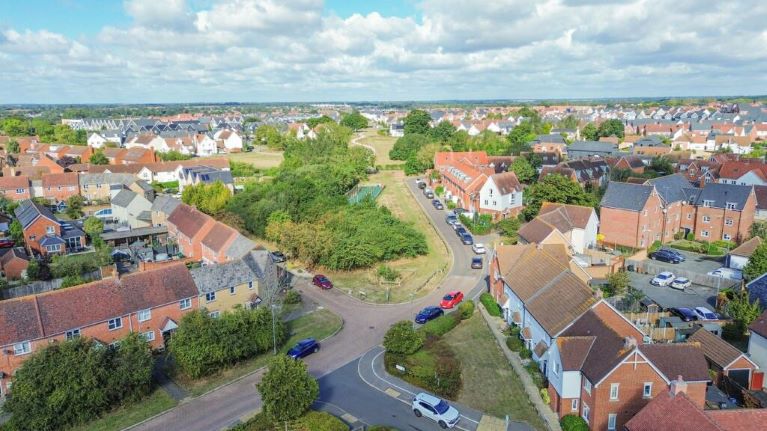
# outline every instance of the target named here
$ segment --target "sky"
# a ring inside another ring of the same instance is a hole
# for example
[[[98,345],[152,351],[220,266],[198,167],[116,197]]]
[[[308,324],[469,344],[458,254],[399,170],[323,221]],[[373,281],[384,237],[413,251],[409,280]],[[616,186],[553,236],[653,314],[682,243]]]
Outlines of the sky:
[[[767,95],[767,2],[762,0],[733,0],[714,2],[695,0],[403,0],[370,1],[339,0],[0,0],[0,103],[118,103],[383,101],[483,99],[535,99],[749,95]]]

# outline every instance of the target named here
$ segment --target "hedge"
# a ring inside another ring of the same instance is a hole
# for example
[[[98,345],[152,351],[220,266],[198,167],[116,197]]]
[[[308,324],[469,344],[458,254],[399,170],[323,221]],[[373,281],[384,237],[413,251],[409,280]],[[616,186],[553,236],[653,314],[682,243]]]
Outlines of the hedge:
[[[574,414],[564,415],[560,421],[560,424],[563,430],[564,431],[589,431],[588,425],[584,419],[577,415]]]
[[[461,303],[458,308],[458,312],[462,320],[470,319],[473,314],[475,309],[475,305],[473,301],[469,300]]]
[[[311,411],[295,421],[295,427],[296,431],[348,431],[349,427],[340,419],[328,413],[324,412]]]
[[[491,316],[498,317],[502,316],[502,311],[500,306],[496,302],[494,298],[489,293],[485,292],[480,295],[480,301],[484,306],[487,311]]]
[[[461,312],[454,312],[452,313],[446,314],[430,321],[423,325],[419,330],[427,337],[439,337],[446,334],[457,326],[461,319]]]
[[[512,351],[516,352],[520,352],[524,348],[524,344],[522,340],[517,336],[509,336],[506,340],[507,347]]]

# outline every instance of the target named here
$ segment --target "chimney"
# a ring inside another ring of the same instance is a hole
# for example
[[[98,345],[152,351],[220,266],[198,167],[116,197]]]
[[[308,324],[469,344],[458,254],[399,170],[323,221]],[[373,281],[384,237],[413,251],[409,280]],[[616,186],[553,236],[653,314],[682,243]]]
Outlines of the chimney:
[[[676,380],[672,381],[670,385],[670,395],[675,396],[681,393],[686,393],[687,389],[687,383],[683,379],[681,375],[678,375]]]
[[[624,337],[624,349],[631,349],[637,347],[637,340],[633,337]]]

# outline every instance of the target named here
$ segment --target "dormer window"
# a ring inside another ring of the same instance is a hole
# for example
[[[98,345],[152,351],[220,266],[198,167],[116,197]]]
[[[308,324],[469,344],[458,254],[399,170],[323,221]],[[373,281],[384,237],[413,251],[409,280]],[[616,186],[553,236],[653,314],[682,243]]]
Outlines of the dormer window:
[[[712,207],[714,201],[710,200],[704,200],[703,203],[703,207]]]
[[[737,203],[731,202],[727,202],[726,205],[726,209],[733,210],[737,209]]]

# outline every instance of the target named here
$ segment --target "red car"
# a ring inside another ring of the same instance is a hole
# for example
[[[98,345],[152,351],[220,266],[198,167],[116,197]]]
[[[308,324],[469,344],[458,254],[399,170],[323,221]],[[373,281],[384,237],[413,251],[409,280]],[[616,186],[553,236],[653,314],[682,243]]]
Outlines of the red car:
[[[451,309],[457,305],[463,300],[464,296],[461,291],[454,291],[450,292],[444,296],[439,306],[444,309]]]
[[[325,276],[321,274],[318,274],[313,277],[312,282],[314,285],[320,288],[325,290],[334,288],[333,287],[333,285],[331,281]]]
[[[13,240],[9,239],[0,239],[0,248],[9,248],[14,247],[15,243]]]

